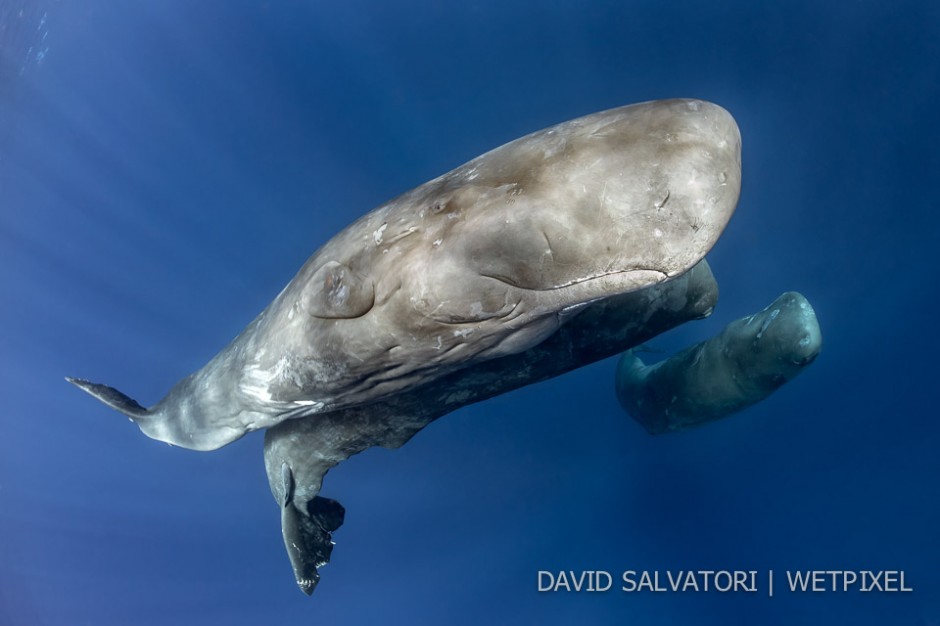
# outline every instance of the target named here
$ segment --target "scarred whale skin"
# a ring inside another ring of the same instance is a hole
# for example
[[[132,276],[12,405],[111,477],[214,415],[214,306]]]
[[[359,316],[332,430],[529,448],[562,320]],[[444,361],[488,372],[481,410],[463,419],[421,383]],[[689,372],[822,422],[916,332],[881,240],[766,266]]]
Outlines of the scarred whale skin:
[[[666,100],[633,105],[585,116],[529,135],[487,153],[391,201],[354,222],[317,251],[279,295],[246,329],[201,369],[179,382],[160,402],[148,409],[111,387],[77,379],[68,380],[133,419],[147,436],[191,449],[211,451],[248,433],[287,421],[384,400],[479,363],[528,350],[550,337],[585,304],[650,286],[682,274],[698,262],[714,244],[734,210],[740,189],[740,136],[733,118],[720,106],[696,100]]]

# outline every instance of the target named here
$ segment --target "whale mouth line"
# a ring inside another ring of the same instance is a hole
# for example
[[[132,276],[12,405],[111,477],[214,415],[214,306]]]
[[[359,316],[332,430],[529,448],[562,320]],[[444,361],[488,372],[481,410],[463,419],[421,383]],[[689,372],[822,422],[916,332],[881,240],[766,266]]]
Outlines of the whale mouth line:
[[[608,271],[577,279],[562,284],[549,287],[529,287],[518,283],[507,277],[493,274],[481,274],[482,277],[496,280],[517,289],[533,292],[544,292],[557,291],[610,276],[639,273],[648,273],[657,274],[661,276],[656,282],[660,282],[670,277],[669,274],[662,270],[654,268],[637,267],[629,269]]]

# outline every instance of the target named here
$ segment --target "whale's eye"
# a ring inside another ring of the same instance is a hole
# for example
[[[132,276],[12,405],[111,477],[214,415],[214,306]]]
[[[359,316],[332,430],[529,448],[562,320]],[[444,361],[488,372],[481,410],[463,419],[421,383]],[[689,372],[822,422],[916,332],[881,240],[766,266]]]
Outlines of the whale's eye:
[[[374,301],[374,288],[372,283],[355,274],[350,268],[336,261],[330,261],[319,268],[313,276],[310,283],[310,296],[308,302],[308,312],[315,317],[333,319],[346,319],[359,317],[365,314],[372,308]]]

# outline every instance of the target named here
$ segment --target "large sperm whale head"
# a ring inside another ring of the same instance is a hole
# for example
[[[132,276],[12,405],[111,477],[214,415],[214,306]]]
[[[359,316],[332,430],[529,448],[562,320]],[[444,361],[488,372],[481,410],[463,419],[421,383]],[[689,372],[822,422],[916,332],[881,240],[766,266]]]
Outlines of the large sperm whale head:
[[[587,304],[674,278],[694,266],[714,244],[735,208],[740,188],[740,136],[732,117],[719,106],[695,100],[669,100],[624,107],[579,118],[527,136],[496,149],[385,204],[345,229],[312,256],[292,281],[250,326],[202,369],[179,383],[161,403],[148,410],[108,387],[75,380],[79,386],[134,418],[148,436],[188,447],[207,450],[224,445],[248,431],[272,426],[284,420],[365,404],[419,387],[449,373],[494,358],[522,352],[543,341]]]
[[[732,117],[720,107],[699,101],[679,100],[637,105],[587,116],[525,137],[488,153],[378,209],[330,242],[306,265],[280,302],[278,327],[291,312],[302,313],[296,334],[314,339],[306,356],[322,361],[322,369],[337,375],[335,401],[359,401],[379,388],[390,392],[422,381],[444,368],[524,350],[553,332],[577,307],[593,300],[645,287],[678,275],[697,263],[717,240],[736,204],[740,186],[740,137]],[[358,368],[359,358],[373,365]]]

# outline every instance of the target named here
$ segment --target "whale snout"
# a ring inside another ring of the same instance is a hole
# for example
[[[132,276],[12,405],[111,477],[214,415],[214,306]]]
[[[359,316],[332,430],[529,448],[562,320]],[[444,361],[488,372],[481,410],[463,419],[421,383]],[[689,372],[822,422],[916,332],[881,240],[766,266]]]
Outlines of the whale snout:
[[[797,345],[792,356],[792,360],[797,366],[804,367],[813,362],[817,357],[821,350],[821,336],[818,330],[818,324],[811,329],[807,329],[805,333],[799,338]]]
[[[787,291],[762,311],[751,318],[746,325],[751,327],[753,348],[763,354],[773,354],[777,365],[775,369],[786,370],[794,369],[799,370],[813,362],[820,353],[822,346],[822,336],[814,310],[808,301],[801,293]],[[765,351],[768,345],[774,346],[771,352]]]

